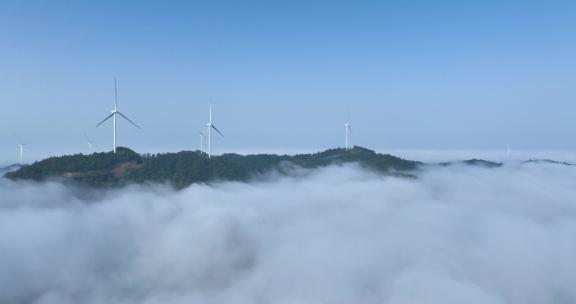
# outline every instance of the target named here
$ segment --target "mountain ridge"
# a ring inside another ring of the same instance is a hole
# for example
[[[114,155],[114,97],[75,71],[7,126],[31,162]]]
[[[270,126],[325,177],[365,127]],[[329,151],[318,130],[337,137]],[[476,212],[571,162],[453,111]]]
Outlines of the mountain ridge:
[[[28,180],[41,181],[54,180],[95,187],[116,187],[134,183],[167,183],[177,188],[183,188],[195,183],[208,183],[220,180],[244,182],[274,171],[282,175],[290,175],[293,168],[313,169],[334,165],[354,163],[378,173],[390,175],[411,176],[410,172],[415,170],[423,163],[404,159],[387,154],[380,154],[362,147],[354,147],[349,150],[341,149],[330,149],[320,152],[308,154],[288,155],[263,154],[245,155],[230,153],[209,157],[200,151],[184,151],[173,153],[147,154],[139,154],[127,148],[119,147],[116,154],[109,152],[94,153],[89,155],[80,154],[52,157],[22,167],[15,171],[6,173],[6,177],[13,180]]]
[[[351,149],[336,148],[314,153],[291,155],[263,154],[242,155],[233,153],[227,153],[209,158],[207,154],[199,151],[182,151],[173,153],[139,154],[128,148],[118,147],[116,155],[112,152],[104,152],[50,157],[29,165],[13,165],[0,169],[0,174],[12,180],[53,181],[75,184],[97,188],[120,187],[131,184],[162,183],[181,189],[196,183],[210,183],[218,181],[234,181],[245,182],[274,173],[281,176],[297,175],[300,169],[313,169],[336,165],[355,164],[363,168],[383,175],[415,178],[417,170],[427,167],[440,166],[463,165],[487,168],[501,168],[504,163],[475,159],[452,162],[426,163],[405,159],[388,154],[383,154],[361,147],[356,146]],[[541,163],[572,166],[573,164],[545,159],[530,159],[519,164]]]

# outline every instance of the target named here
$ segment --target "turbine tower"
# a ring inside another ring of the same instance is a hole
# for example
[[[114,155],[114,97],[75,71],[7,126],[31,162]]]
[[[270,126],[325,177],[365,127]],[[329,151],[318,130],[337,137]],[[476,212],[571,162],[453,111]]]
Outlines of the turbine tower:
[[[345,128],[345,150],[350,150],[350,142],[352,130],[351,129],[351,125],[349,122],[349,115],[347,115],[346,123],[344,124]]]
[[[24,150],[24,146],[26,146],[26,144],[22,142],[18,136],[16,135],[14,135],[17,141],[18,141],[19,147],[19,164],[21,165],[23,162]]]
[[[212,118],[212,108],[210,103],[209,110],[209,122],[206,124],[208,133],[208,157],[211,158],[211,151],[212,129],[213,129],[219,134],[223,137],[224,137],[222,133],[214,126]]]
[[[204,153],[203,147],[204,137],[204,133],[200,132],[199,131],[200,141],[200,152],[203,153]]]
[[[116,152],[116,147],[117,149],[116,140],[116,129],[117,115],[119,115],[125,119],[139,129],[140,129],[140,127],[125,115],[118,111],[117,85],[117,81],[115,77],[114,79],[114,85],[115,91],[114,89],[115,103],[114,110],[111,111],[111,114],[102,121],[97,125],[95,126],[97,127],[104,123],[106,121],[111,118],[113,119],[113,150],[115,154]]]

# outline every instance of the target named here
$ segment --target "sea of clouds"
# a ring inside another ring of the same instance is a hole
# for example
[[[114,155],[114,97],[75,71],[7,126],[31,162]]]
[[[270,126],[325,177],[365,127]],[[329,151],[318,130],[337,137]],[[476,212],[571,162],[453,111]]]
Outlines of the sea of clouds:
[[[493,169],[465,166],[429,167],[419,172],[416,179],[378,176],[352,165],[320,169],[302,177],[276,177],[252,183],[221,183],[213,185],[194,185],[180,192],[165,186],[137,186],[95,193],[51,183],[16,183],[0,178],[0,303],[68,304],[165,303],[263,303],[304,303],[477,304],[515,303],[519,304],[576,303],[576,167],[552,164],[535,163],[510,165]]]

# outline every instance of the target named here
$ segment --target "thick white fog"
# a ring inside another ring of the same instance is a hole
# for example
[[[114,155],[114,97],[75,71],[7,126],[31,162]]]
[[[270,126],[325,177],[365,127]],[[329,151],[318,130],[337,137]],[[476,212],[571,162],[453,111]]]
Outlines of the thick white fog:
[[[150,304],[171,303],[299,303],[480,304],[515,303],[519,304],[576,303],[576,167],[549,164],[528,164],[492,169],[457,166],[427,169],[416,179],[380,177],[352,166],[326,168],[300,178],[277,178],[252,184],[224,183],[210,186],[199,185],[177,192],[165,187],[135,187],[90,196],[57,184],[35,184],[0,181],[0,303],[66,304],[71,303],[146,303]]]

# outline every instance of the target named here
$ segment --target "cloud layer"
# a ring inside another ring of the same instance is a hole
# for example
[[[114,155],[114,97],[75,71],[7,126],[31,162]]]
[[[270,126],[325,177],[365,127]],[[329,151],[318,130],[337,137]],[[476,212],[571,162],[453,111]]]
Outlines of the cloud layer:
[[[40,184],[0,182],[0,303],[66,304],[71,303],[235,303],[375,303],[408,304],[434,303],[531,304],[576,302],[576,168],[549,164],[528,164],[491,169],[456,166],[426,169],[416,180],[377,176],[353,166],[324,168],[304,178],[282,178],[250,184],[226,183],[211,186],[197,185],[179,192],[160,186],[146,188],[138,186],[96,195],[80,195],[80,190],[49,183]]]

